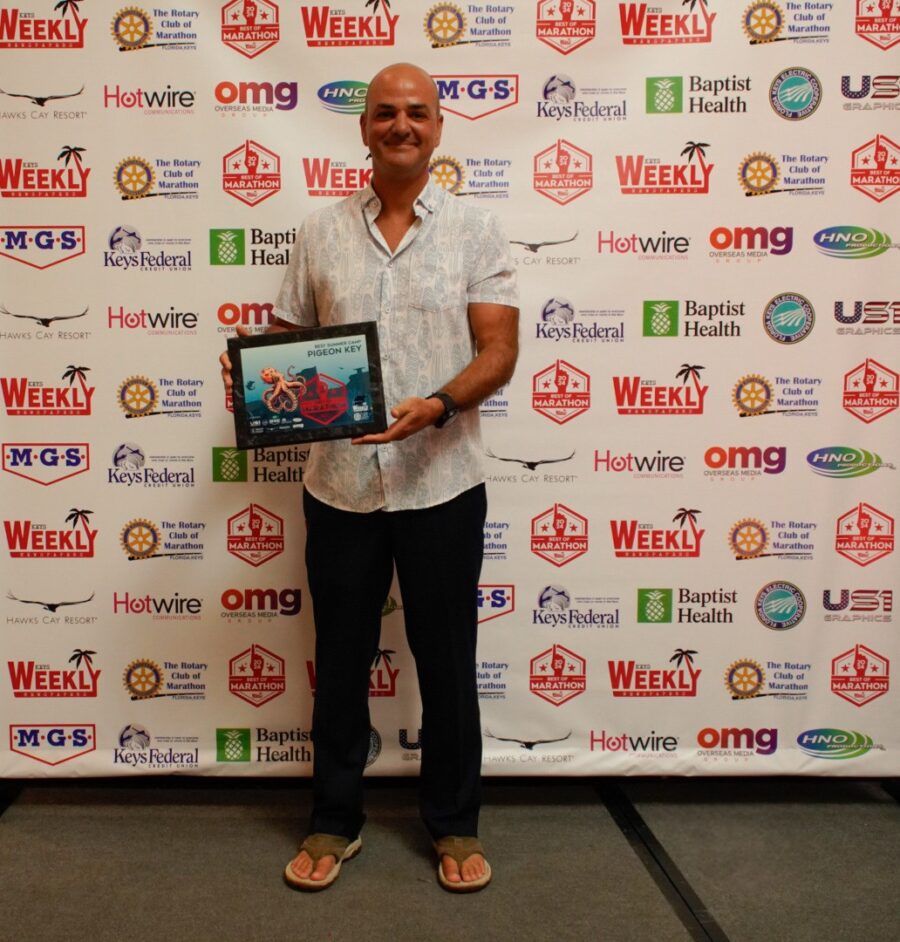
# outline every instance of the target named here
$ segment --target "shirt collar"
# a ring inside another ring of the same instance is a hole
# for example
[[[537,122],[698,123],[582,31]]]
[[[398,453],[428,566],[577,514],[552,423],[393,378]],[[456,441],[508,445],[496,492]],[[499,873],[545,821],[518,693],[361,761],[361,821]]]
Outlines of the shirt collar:
[[[441,201],[446,195],[445,191],[434,183],[430,175],[425,185],[416,198],[414,204],[414,210],[417,216],[422,217],[426,212],[433,214],[438,210]],[[360,192],[361,205],[367,214],[374,214],[372,218],[380,211],[381,203],[370,181]]]

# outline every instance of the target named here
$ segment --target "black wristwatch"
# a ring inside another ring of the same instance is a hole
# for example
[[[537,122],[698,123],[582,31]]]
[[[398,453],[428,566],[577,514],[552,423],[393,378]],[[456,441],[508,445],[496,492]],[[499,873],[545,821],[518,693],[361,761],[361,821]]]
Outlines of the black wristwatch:
[[[437,391],[425,398],[436,398],[444,405],[444,413],[435,421],[434,426],[437,428],[443,428],[455,419],[459,411],[459,407],[453,398],[448,393]]]

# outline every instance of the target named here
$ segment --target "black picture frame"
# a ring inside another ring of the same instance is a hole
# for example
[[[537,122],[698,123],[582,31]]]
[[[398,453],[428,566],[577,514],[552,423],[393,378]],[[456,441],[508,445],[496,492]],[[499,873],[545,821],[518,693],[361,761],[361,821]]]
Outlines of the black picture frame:
[[[243,449],[349,438],[384,431],[387,426],[377,329],[375,321],[362,322],[242,337],[229,338],[227,343],[233,378],[232,397],[237,448]]]

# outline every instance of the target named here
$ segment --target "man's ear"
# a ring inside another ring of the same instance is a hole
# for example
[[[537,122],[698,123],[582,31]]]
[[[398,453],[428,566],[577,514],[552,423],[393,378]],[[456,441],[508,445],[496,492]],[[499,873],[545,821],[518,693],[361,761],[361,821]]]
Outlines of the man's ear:
[[[438,129],[437,136],[435,142],[435,148],[440,144],[441,139],[444,120],[444,116],[442,112],[437,116],[437,123]]]
[[[360,130],[363,143],[368,147],[366,120],[367,116],[365,110],[360,116],[359,125],[360,123]]]

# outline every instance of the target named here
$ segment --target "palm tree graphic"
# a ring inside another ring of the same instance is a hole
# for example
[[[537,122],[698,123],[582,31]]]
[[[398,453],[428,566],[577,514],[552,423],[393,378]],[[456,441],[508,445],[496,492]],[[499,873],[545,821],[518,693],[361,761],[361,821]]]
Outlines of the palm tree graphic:
[[[54,5],[54,10],[61,10],[61,16],[64,16],[71,11],[73,18],[77,24],[81,22],[78,16],[78,6],[81,0],[60,0]]]
[[[711,146],[707,143],[701,142],[688,141],[681,152],[681,156],[687,155],[689,164],[696,155],[704,176],[706,176],[707,170],[707,166],[704,160],[705,153],[705,149]]]
[[[684,528],[686,521],[690,526],[694,542],[697,543],[699,535],[696,525],[696,517],[701,511],[697,509],[690,509],[681,507],[673,518],[673,522],[677,522],[680,529]]]
[[[366,7],[372,6],[372,12],[377,13],[380,5],[383,5],[386,11],[390,9],[390,4],[389,0],[366,0]]]
[[[98,652],[92,650],[74,649],[72,655],[69,659],[69,663],[75,662],[76,669],[80,668],[84,660],[89,668],[92,664],[92,656]]]
[[[387,667],[390,667],[391,663],[391,656],[397,652],[390,649],[377,649],[373,665],[373,669],[377,669],[383,659]]]
[[[69,364],[61,379],[68,379],[70,388],[73,385],[76,378],[80,381],[83,389],[86,389],[86,373],[91,368],[83,366],[77,366]]]
[[[701,389],[699,378],[700,371],[706,367],[699,365],[692,365],[684,363],[676,374],[676,378],[682,379],[683,385],[687,384],[689,380],[693,380],[697,392],[699,397]]]
[[[81,154],[85,152],[86,148],[67,145],[62,148],[57,160],[64,159],[64,166],[67,166],[73,157],[79,166],[81,165]]]
[[[87,534],[89,533],[88,518],[94,512],[91,510],[84,510],[76,508],[71,508],[65,519],[66,522],[71,524],[73,529],[80,523]]]
[[[669,661],[676,663],[676,668],[680,668],[685,660],[691,665],[693,664],[693,655],[698,654],[697,650],[677,648]]]

